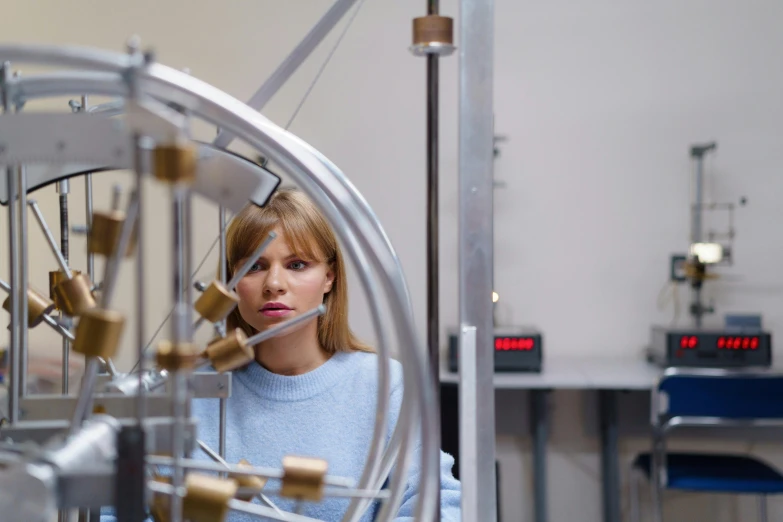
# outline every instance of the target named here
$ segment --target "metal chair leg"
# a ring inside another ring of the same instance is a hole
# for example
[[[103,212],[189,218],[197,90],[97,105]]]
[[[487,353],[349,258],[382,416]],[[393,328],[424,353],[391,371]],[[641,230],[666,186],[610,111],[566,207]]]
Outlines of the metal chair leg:
[[[632,467],[630,471],[630,478],[629,482],[630,488],[630,500],[631,522],[640,522],[640,509],[639,502],[641,477],[639,472]]]
[[[759,522],[768,522],[767,509],[767,495],[759,495]]]

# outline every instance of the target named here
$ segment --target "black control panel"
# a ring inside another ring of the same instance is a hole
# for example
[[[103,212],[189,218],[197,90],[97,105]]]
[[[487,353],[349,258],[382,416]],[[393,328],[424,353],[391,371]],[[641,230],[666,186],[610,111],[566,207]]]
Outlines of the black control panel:
[[[542,334],[535,330],[496,330],[494,337],[494,366],[496,372],[540,372],[542,367]],[[449,370],[457,373],[459,361],[458,335],[453,332],[449,334],[448,356]]]
[[[730,368],[737,367],[769,367],[772,363],[772,351],[771,334],[760,330],[680,329],[661,327],[653,327],[648,355],[649,360],[661,366],[704,367]]]

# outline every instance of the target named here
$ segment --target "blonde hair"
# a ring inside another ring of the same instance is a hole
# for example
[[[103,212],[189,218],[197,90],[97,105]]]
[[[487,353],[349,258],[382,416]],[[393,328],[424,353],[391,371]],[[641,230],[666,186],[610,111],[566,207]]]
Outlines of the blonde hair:
[[[359,340],[352,332],[348,324],[348,299],[344,260],[333,230],[320,211],[308,197],[296,189],[281,189],[274,194],[263,208],[250,203],[234,217],[227,229],[226,239],[227,279],[231,278],[241,262],[253,253],[270,231],[277,227],[281,228],[290,249],[297,255],[313,261],[325,262],[335,275],[331,290],[325,295],[326,313],[318,318],[317,333],[320,346],[328,353],[358,351],[371,352],[375,351]],[[229,331],[240,327],[249,337],[257,331],[241,317],[238,307],[226,318]]]

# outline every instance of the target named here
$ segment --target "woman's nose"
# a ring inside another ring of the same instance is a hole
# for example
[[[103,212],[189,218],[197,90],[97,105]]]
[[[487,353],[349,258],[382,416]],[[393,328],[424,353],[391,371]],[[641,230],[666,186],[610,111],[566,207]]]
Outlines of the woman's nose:
[[[264,285],[264,292],[272,294],[282,294],[286,292],[285,276],[281,267],[275,266],[271,266],[268,270]]]

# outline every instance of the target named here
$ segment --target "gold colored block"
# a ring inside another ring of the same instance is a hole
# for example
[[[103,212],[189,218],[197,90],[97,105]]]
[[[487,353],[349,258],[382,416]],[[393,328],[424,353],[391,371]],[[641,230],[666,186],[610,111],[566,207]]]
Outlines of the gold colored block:
[[[95,308],[85,311],[77,325],[73,349],[76,352],[89,357],[101,357],[106,360],[114,356],[118,348],[125,321],[124,317],[116,311]]]
[[[320,501],[323,496],[324,479],[327,472],[328,464],[324,459],[293,456],[287,456],[282,459],[284,472],[280,496],[311,501]]]
[[[234,479],[237,483],[239,488],[252,491],[252,494],[243,495],[237,494],[238,499],[249,502],[257,495],[261,492],[267,481],[267,479],[263,477],[245,475],[235,474],[230,474],[229,477]],[[243,459],[236,465],[239,467],[252,468],[252,465],[247,460]]]
[[[421,17],[413,19],[413,45],[438,44],[453,45],[453,19],[448,17],[432,15]]]
[[[66,314],[73,317],[77,317],[82,315],[88,310],[96,307],[96,302],[91,291],[92,284],[85,274],[74,274],[74,276],[71,280],[65,279],[55,287],[55,295],[61,306],[61,310]]]
[[[193,369],[200,358],[200,354],[195,345],[191,343],[180,343],[176,345],[169,341],[161,341],[158,345],[156,356],[157,365],[162,369],[170,371],[186,370]]]
[[[203,317],[212,323],[216,323],[223,320],[234,308],[239,301],[239,297],[234,291],[230,291],[221,283],[217,281],[213,281],[195,302],[194,307],[197,312]]]
[[[49,298],[54,302],[55,306],[58,310],[62,309],[59,299],[56,294],[55,289],[60,283],[66,280],[66,277],[64,272],[60,270],[56,271],[49,271]],[[82,273],[81,271],[72,269],[71,272],[74,275],[78,275]]]
[[[55,307],[54,303],[36,291],[29,287],[27,291],[28,307],[28,327],[33,328],[43,321],[43,316],[53,311]],[[10,313],[11,307],[11,296],[9,295],[3,303],[3,308]]]
[[[170,183],[191,183],[195,180],[197,164],[197,155],[195,147],[189,143],[184,144],[175,144],[159,145],[154,149],[153,154],[154,175],[159,180]]]
[[[185,480],[186,493],[183,503],[183,518],[192,522],[223,522],[228,510],[228,501],[234,498],[238,487],[237,481],[230,479],[225,479],[207,475],[193,473],[189,473]]]
[[[108,257],[112,256],[119,245],[122,230],[126,217],[125,213],[118,210],[107,212],[93,212],[93,220],[88,243],[90,252]],[[125,252],[125,257],[131,256],[135,250],[137,238],[136,230],[138,222],[134,224],[134,227]]]
[[[224,372],[231,371],[246,365],[254,359],[254,353],[252,348],[246,344],[247,336],[241,329],[238,328],[228,334],[226,338],[219,339],[213,342],[206,348],[205,353],[214,367],[219,372]]]

